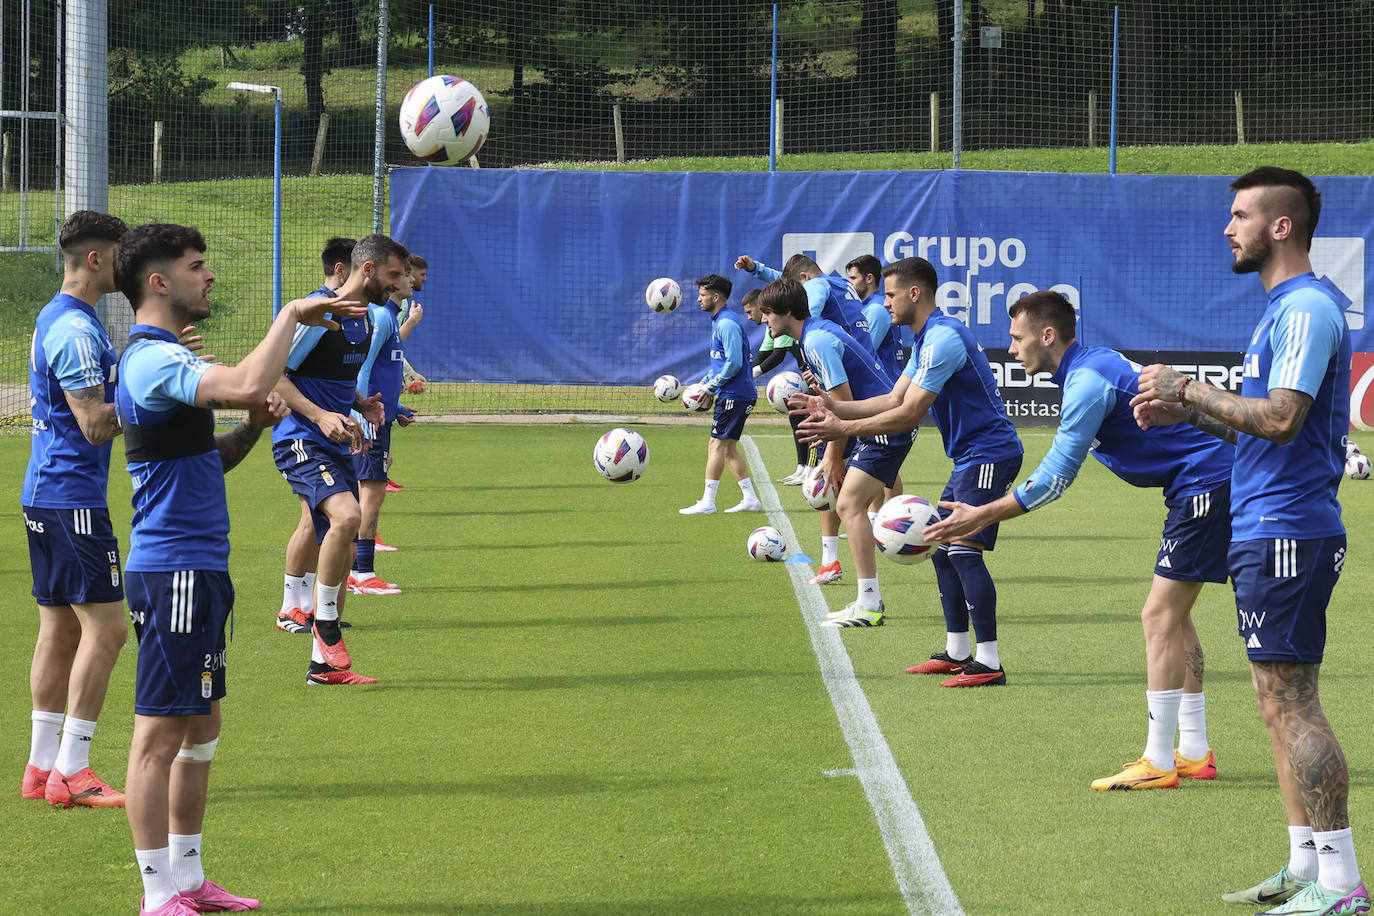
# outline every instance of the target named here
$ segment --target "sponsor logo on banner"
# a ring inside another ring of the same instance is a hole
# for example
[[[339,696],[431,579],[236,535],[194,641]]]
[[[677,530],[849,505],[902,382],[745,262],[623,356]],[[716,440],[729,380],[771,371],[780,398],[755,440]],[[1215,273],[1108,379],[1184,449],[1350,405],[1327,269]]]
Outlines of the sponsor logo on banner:
[[[806,254],[813,258],[825,273],[845,275],[845,264],[857,257],[874,253],[875,236],[868,232],[811,232],[807,233],[784,233],[782,237],[782,257],[784,263],[795,254]]]
[[[1374,353],[1353,353],[1352,359],[1350,413],[1352,429],[1362,431],[1374,431]]]
[[[1312,240],[1309,256],[1315,274],[1332,282],[1344,296],[1343,307],[1348,327],[1355,332],[1365,327],[1365,239],[1358,237],[1317,237]]]

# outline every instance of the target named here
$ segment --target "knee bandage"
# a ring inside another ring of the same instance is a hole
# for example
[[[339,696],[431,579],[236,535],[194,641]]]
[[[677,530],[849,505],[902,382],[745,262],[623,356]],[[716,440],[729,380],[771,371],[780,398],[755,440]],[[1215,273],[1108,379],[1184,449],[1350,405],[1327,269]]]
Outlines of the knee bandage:
[[[188,759],[193,762],[209,762],[213,759],[219,738],[217,737],[205,743],[193,745],[188,748],[183,746],[178,752],[178,757]]]

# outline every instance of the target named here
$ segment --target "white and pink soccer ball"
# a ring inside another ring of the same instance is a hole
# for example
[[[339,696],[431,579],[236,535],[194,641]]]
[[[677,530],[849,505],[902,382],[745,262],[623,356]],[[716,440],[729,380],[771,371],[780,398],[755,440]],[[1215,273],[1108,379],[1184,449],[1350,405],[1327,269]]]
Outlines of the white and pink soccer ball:
[[[769,383],[766,390],[767,399],[779,413],[787,414],[790,408],[786,401],[793,396],[805,391],[806,387],[801,375],[793,371],[788,371],[777,374]]]
[[[657,313],[664,314],[671,313],[682,303],[682,293],[679,284],[671,278],[658,278],[651,282],[646,289],[645,295],[646,303],[650,309]]]
[[[649,462],[649,447],[641,435],[629,428],[615,428],[602,435],[594,448],[594,464],[601,475],[611,482],[630,482],[641,478]]]
[[[834,510],[836,499],[835,490],[826,479],[820,466],[816,465],[807,469],[800,488],[804,499],[809,506],[819,511],[825,511]]]
[[[463,78],[450,75],[435,75],[417,83],[408,92],[400,108],[399,121],[401,134],[407,146],[416,157],[435,165],[452,165],[464,162],[479,151],[489,133],[490,119],[488,106],[478,88]]]
[[[1369,457],[1361,453],[1357,452],[1350,455],[1345,462],[1345,474],[1352,479],[1366,479],[1370,477],[1372,468],[1374,464]]]
[[[714,396],[704,383],[694,383],[683,389],[681,396],[681,402],[685,410],[694,413],[703,413],[711,409],[714,403]]]
[[[784,559],[786,548],[786,543],[780,531],[773,526],[761,526],[753,531],[750,535],[747,542],[747,551],[750,557],[757,561],[764,562],[777,562]]]
[[[872,525],[877,548],[884,556],[901,565],[910,565],[927,558],[939,544],[925,542],[920,534],[926,526],[939,521],[940,517],[934,506],[921,497],[913,495],[901,495],[888,500],[880,510]]]
[[[672,375],[663,375],[656,380],[653,387],[654,396],[662,403],[671,403],[677,400],[681,394],[682,388],[680,380]]]

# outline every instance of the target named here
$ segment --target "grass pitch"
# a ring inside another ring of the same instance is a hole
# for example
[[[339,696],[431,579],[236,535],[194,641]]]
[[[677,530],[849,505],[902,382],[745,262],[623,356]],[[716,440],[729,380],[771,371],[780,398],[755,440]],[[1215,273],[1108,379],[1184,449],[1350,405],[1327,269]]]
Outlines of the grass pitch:
[[[351,597],[344,611],[358,671],[382,678],[377,688],[306,688],[307,638],[276,632],[282,549],[297,512],[263,445],[229,476],[237,606],[223,738],[214,766],[205,855],[211,877],[279,914],[903,913],[906,908],[825,689],[785,566],[749,561],[743,544],[760,516],[678,517],[700,493],[706,426],[641,427],[653,450],[649,473],[634,485],[612,486],[595,475],[590,454],[599,426],[421,425],[396,433],[396,476],[407,488],[388,498],[380,530],[401,552],[378,555],[379,572],[406,588],[402,597]],[[990,564],[998,584],[1006,688],[953,691],[901,671],[944,645],[931,568],[879,565],[890,616],[886,627],[840,636],[965,912],[1225,914],[1217,894],[1270,875],[1286,856],[1284,821],[1226,586],[1205,588],[1195,615],[1208,657],[1209,724],[1222,779],[1166,792],[1093,794],[1086,784],[1138,755],[1144,739],[1144,661],[1138,620],[1163,514],[1159,493],[1128,488],[1091,461],[1062,502],[1006,525]],[[54,810],[19,798],[13,783],[0,802],[8,836],[0,855],[0,910],[56,914],[129,911],[140,892],[126,821],[118,811]],[[1363,636],[1374,484],[1348,480],[1342,489],[1351,550],[1330,614],[1324,702],[1350,761],[1356,843],[1371,848],[1371,722],[1364,675],[1374,655]],[[13,548],[0,565],[7,625],[0,631],[1,727],[11,779],[23,771],[29,710],[26,676],[36,624],[17,502],[28,441],[1,437],[0,455]],[[131,725],[133,639],[117,667],[92,753],[96,770],[121,787]],[[934,498],[949,472],[936,435],[927,430],[903,468],[908,490]],[[771,477],[791,469],[786,426],[750,423]],[[789,487],[778,494],[809,555],[819,550],[814,514]],[[118,530],[127,530],[129,481],[117,454],[109,499]],[[1049,435],[1025,432],[1028,470],[1045,453]],[[821,590],[833,608],[852,599],[853,580]]]

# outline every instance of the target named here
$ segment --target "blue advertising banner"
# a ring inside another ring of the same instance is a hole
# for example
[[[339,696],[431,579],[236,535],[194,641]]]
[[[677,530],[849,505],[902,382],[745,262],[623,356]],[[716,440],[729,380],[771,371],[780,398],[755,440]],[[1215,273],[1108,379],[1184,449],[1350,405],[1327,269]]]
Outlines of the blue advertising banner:
[[[1226,177],[1128,176],[966,172],[648,173],[430,168],[403,168],[392,173],[392,235],[430,262],[424,325],[406,346],[410,361],[431,380],[642,385],[667,372],[692,381],[706,373],[710,322],[697,306],[695,279],[718,272],[735,282],[731,305],[758,282],[732,265],[741,253],[778,268],[795,252],[809,252],[826,271],[843,275],[847,261],[872,253],[885,263],[914,254],[930,260],[942,281],[936,297],[944,311],[966,322],[987,349],[1008,345],[1007,304],[1035,289],[1058,289],[1079,309],[1081,341],[1130,351],[1241,352],[1266,302],[1258,277],[1233,275],[1225,227],[1232,197]],[[1357,352],[1374,350],[1374,334],[1366,324],[1366,241],[1374,230],[1374,180],[1362,177],[1315,178],[1325,204],[1311,252],[1314,268],[1341,288]],[[651,279],[673,276],[683,287],[684,303],[675,313],[660,316],[645,307],[643,292]]]

